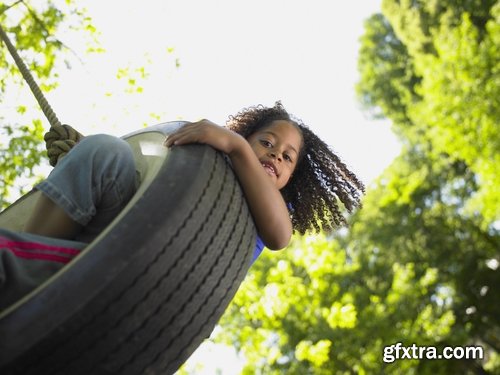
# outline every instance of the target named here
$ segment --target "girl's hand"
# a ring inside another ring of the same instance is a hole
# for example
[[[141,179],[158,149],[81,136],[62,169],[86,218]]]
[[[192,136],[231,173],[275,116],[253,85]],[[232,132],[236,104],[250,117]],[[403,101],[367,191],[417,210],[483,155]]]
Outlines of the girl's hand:
[[[207,144],[224,153],[231,155],[239,146],[244,139],[236,133],[218,125],[208,120],[204,119],[203,120],[193,123],[186,124],[181,128],[168,136],[164,143],[168,147],[175,145],[181,145],[195,143]]]

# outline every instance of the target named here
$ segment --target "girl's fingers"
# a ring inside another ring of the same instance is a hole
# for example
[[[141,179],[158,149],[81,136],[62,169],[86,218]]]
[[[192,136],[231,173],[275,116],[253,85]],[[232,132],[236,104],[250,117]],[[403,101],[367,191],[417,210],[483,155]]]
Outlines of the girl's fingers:
[[[203,120],[196,123],[191,123],[184,125],[184,126],[168,136],[164,143],[166,147],[170,147],[174,145],[178,145],[192,143],[204,143],[209,142],[213,137],[214,129],[219,130],[219,126],[212,123],[207,120]]]
[[[192,140],[192,137],[188,135],[181,135],[183,136],[176,137],[173,139],[171,141],[169,145],[171,146],[174,145],[181,145],[194,142],[196,141]]]
[[[166,147],[170,147],[174,145],[179,145],[189,143],[193,143],[199,141],[199,137],[197,133],[197,132],[182,128],[182,129],[168,136],[164,143]]]
[[[168,147],[172,146],[179,137],[184,133],[186,129],[185,129],[188,124],[186,125],[172,133],[167,136],[164,142],[164,145]]]
[[[170,147],[174,145],[180,144],[179,143],[180,138],[181,140],[181,136],[176,134],[177,135],[169,135],[165,141],[165,143],[164,141],[165,146]]]

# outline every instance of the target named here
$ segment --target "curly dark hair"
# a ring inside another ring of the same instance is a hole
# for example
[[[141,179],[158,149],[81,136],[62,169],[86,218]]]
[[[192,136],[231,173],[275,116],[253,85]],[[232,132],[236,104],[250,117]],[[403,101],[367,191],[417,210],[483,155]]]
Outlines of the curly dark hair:
[[[266,127],[276,120],[286,120],[293,124],[300,130],[303,140],[303,145],[301,149],[295,170],[289,182],[281,191],[285,201],[289,204],[293,229],[303,235],[310,230],[318,232],[322,229],[328,232],[336,228],[346,225],[346,219],[338,205],[339,200],[350,213],[357,207],[361,207],[361,197],[365,190],[363,183],[347,167],[331,149],[300,120],[289,114],[280,102],[276,102],[272,108],[261,105],[245,108],[237,114],[228,118],[227,127],[246,138],[257,131]]]

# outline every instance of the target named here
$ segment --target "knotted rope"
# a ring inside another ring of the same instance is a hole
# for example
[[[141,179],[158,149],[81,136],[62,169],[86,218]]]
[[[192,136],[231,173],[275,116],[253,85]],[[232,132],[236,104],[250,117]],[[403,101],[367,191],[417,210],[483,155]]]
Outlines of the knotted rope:
[[[84,136],[67,124],[52,126],[51,124],[49,131],[45,133],[44,138],[49,159],[50,165],[55,166],[59,160],[67,154],[75,144],[79,142]]]
[[[46,144],[47,153],[49,157],[50,165],[55,166],[60,159],[66,155],[66,153],[84,136],[68,125],[61,124],[30,72],[18,54],[14,46],[0,24],[0,36],[2,40],[6,45],[9,51],[21,73],[31,90],[51,126],[49,130],[44,137]]]

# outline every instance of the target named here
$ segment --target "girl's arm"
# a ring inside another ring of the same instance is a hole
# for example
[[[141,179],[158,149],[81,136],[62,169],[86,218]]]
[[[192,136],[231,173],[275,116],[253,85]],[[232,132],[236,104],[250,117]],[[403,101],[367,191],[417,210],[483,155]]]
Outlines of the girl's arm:
[[[207,120],[203,120],[198,122],[186,125],[176,132],[168,136],[165,142],[166,146],[180,145],[192,143],[200,143],[207,144],[225,153],[230,157],[235,172],[241,184],[258,232],[266,247],[273,250],[278,250],[288,246],[292,233],[292,226],[288,210],[280,192],[266,173],[257,157],[247,141],[240,135],[223,127],[217,125]]]

